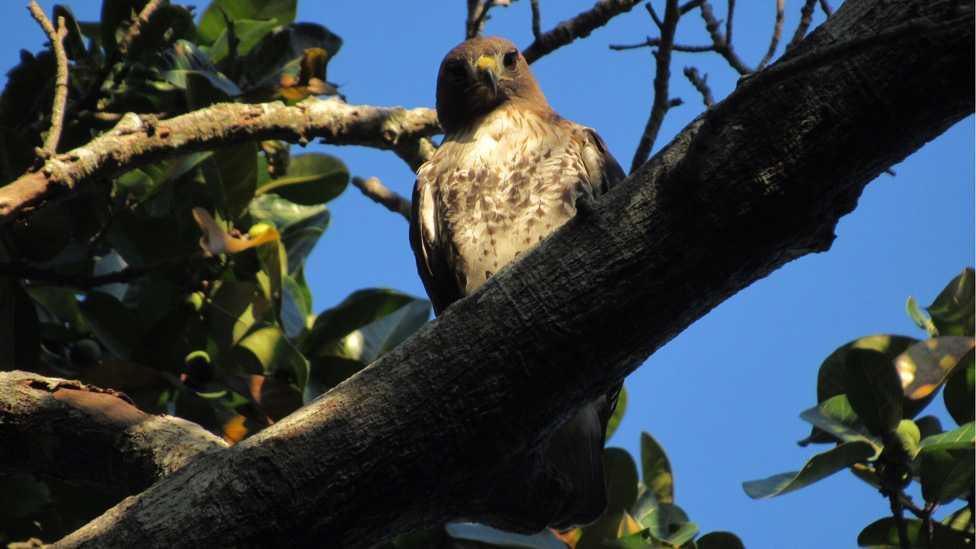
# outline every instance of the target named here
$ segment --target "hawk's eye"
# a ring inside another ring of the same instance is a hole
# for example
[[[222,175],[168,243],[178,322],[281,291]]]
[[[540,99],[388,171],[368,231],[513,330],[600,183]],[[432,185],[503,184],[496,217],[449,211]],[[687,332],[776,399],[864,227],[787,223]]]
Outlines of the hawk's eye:
[[[519,55],[517,50],[513,50],[506,53],[503,58],[503,62],[505,67],[510,70],[514,69],[516,67]]]
[[[463,80],[467,74],[463,61],[459,60],[451,60],[445,67],[445,73],[451,80],[458,81]]]

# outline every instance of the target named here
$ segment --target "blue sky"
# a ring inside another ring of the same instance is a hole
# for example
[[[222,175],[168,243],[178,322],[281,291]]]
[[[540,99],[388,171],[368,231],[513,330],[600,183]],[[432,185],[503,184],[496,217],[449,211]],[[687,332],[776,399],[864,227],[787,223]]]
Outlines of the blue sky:
[[[859,529],[886,514],[887,504],[876,492],[844,472],[802,491],[767,501],[750,501],[740,487],[741,481],[799,468],[814,451],[795,446],[809,429],[796,415],[815,402],[816,368],[834,348],[853,338],[874,333],[896,333],[922,337],[904,313],[904,300],[911,294],[927,305],[950,278],[974,261],[974,124],[970,116],[896,167],[897,177],[883,176],[867,187],[855,211],[841,220],[832,250],[796,260],[726,301],[652,356],[626,383],[632,397],[625,421],[611,442],[636,454],[639,431],[648,430],[665,446],[675,471],[677,500],[704,531],[723,529],[737,532],[749,547],[853,547]],[[329,79],[339,84],[351,103],[432,107],[437,66],[443,54],[463,38],[464,1],[423,2],[303,1],[299,2],[299,20],[323,23],[346,40],[343,49],[329,66]],[[532,67],[553,107],[564,116],[597,129],[623,166],[628,166],[649,112],[653,64],[649,49],[612,53],[607,44],[638,42],[657,31],[640,6],[584,39],[542,59]],[[331,204],[334,222],[313,253],[308,271],[317,311],[332,306],[356,288],[379,286],[424,295],[407,241],[407,224],[351,189]],[[717,99],[734,89],[736,74],[714,54],[676,54],[672,71],[672,95],[686,101],[666,118],[655,151],[702,110],[699,96],[682,77],[681,68],[691,63],[707,74]],[[408,167],[390,152],[311,145],[309,150],[324,150],[342,157],[356,176],[377,176],[397,192],[408,196],[414,179]],[[773,1],[738,3],[734,44],[743,58],[754,65],[767,49],[774,14]],[[0,22],[0,69],[14,66],[20,48],[38,50],[45,40],[20,1],[6,0]],[[494,10],[486,31],[507,37],[523,47],[531,42],[529,4],[524,0],[510,8]],[[594,0],[542,0],[543,30],[591,6]],[[684,18],[677,33],[682,43],[703,44],[707,39],[701,19],[694,13]],[[100,2],[89,0],[70,3],[80,20],[96,19]],[[801,2],[787,2],[786,39],[793,34]],[[715,2],[719,18],[725,2]]]

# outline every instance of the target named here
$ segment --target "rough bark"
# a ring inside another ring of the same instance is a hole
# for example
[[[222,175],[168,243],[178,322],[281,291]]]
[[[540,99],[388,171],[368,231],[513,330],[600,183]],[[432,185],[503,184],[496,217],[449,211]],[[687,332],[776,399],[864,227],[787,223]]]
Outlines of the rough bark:
[[[43,377],[26,371],[0,372],[0,465],[0,469],[21,471],[97,487],[104,493],[119,498],[141,492],[161,478],[179,469],[202,454],[227,448],[224,441],[195,424],[176,417],[149,415],[138,410],[123,394],[91,387],[75,381]]]
[[[829,249],[838,218],[854,209],[865,184],[974,110],[972,2],[941,0],[849,0],[831,19],[767,72],[751,76],[724,102],[705,113],[629,179],[597,203],[582,202],[577,218],[517,263],[494,276],[480,291],[457,303],[405,343],[307,407],[231,449],[204,455],[61,541],[58,546],[122,547],[229,546],[307,545],[361,548],[403,530],[463,516],[525,529],[539,528],[550,518],[561,485],[534,467],[521,468],[541,440],[575,405],[618,383],[653,351],[732,294],[798,256]],[[515,478],[520,468],[536,478]]]

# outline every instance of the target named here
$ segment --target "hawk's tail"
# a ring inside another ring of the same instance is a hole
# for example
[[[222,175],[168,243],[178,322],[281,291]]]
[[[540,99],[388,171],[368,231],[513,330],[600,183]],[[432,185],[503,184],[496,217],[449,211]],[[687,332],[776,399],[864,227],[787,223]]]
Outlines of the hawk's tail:
[[[564,512],[553,527],[562,530],[594,522],[604,511],[607,504],[606,484],[604,476],[603,453],[606,423],[613,408],[608,396],[603,396],[585,405],[571,418],[554,432],[545,450],[545,461],[571,484],[569,499],[564,504]]]

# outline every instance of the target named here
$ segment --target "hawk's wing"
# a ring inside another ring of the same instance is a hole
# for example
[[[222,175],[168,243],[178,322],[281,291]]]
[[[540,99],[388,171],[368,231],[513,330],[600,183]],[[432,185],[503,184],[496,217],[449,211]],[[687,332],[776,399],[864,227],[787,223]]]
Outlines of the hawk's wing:
[[[592,191],[595,197],[603,194],[627,176],[619,164],[609,151],[604,141],[595,131],[589,128],[585,128],[585,141],[582,148],[583,161]]]
[[[462,297],[461,289],[465,285],[456,283],[456,273],[452,272],[445,251],[452,244],[443,240],[440,217],[433,194],[437,190],[423,175],[419,174],[413,191],[410,226],[410,240],[419,274],[435,311],[438,315],[449,305]]]

